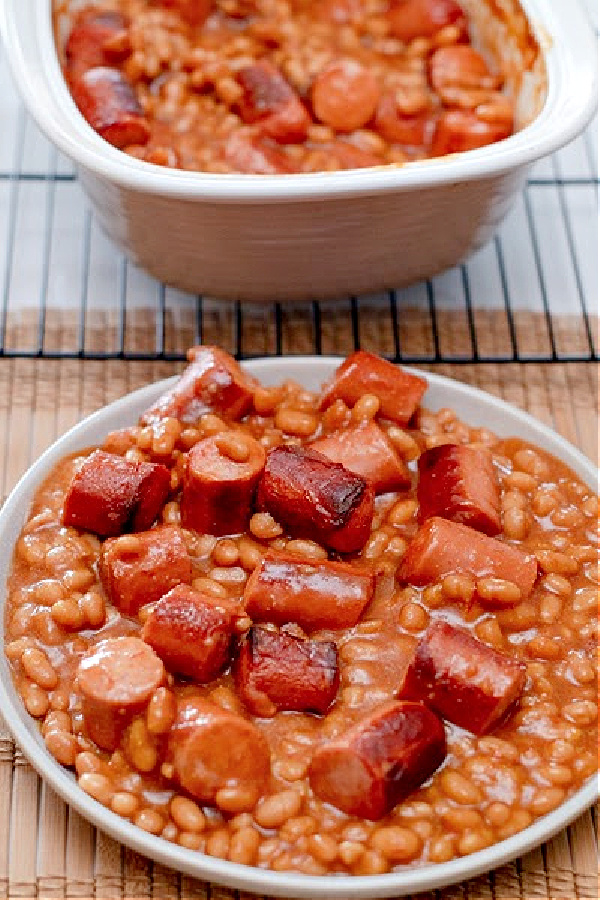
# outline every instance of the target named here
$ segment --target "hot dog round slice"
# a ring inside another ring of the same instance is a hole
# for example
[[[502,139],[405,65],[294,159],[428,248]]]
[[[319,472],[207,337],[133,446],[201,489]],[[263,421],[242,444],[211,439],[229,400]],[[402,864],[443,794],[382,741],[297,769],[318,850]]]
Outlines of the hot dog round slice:
[[[418,460],[419,478],[417,493],[419,504],[419,518],[421,522],[433,516],[440,516],[469,526],[490,535],[498,534],[502,529],[500,514],[500,493],[491,455],[489,451],[465,445],[444,444],[424,451]]]
[[[459,572],[482,578],[489,576],[511,581],[519,587],[522,599],[527,598],[531,592],[537,577],[538,569],[536,558],[509,544],[483,534],[467,526],[437,516],[426,520],[410,543],[399,572],[400,579],[415,585],[425,585],[449,574]]]
[[[245,718],[199,698],[181,699],[178,708],[178,714],[169,738],[168,753],[174,769],[174,777],[183,789],[202,802],[214,803],[218,791],[224,788],[235,788],[257,799],[264,791],[270,775],[270,752],[266,738],[259,729]]]
[[[411,477],[406,463],[400,458],[391,442],[383,430],[374,421],[319,439],[311,444],[311,448],[321,453],[334,462],[342,464],[349,470],[365,478],[371,485],[376,494],[405,489],[411,485]]]
[[[101,641],[81,660],[77,672],[77,680],[83,700],[82,707],[86,730],[90,738],[102,749],[112,751],[118,746],[121,734],[131,717],[142,710],[154,692],[165,680],[166,674],[162,661],[148,644],[136,637],[125,636]]]
[[[225,432],[198,442],[189,452],[184,473],[181,506],[181,518],[184,526],[202,533],[217,535],[236,534],[245,530],[253,510],[253,503],[257,484],[265,466],[266,454],[261,444],[250,436],[239,432],[234,434]]]
[[[324,714],[335,698],[339,683],[338,657],[336,644],[332,641],[303,640],[286,633],[254,626],[247,635],[235,664],[235,681],[238,693],[253,714],[264,717],[273,716],[279,710],[309,711]]]
[[[502,720],[521,695],[526,680],[526,667],[524,663],[497,651],[480,641],[464,629],[453,626],[446,622],[439,621],[431,625],[417,646],[415,655],[407,670],[399,696],[411,700],[421,700],[449,721],[477,735],[485,734]]]
[[[434,713],[421,703],[401,702],[385,705],[337,739],[318,748],[314,755],[309,771],[309,778],[313,792],[321,799],[348,814],[374,820],[379,819],[430,777],[441,764],[446,756],[446,741],[443,723]]]
[[[216,677],[229,661],[235,615],[233,604],[200,593],[187,585],[182,584],[173,588],[160,599],[145,622],[142,634],[144,640],[151,645],[170,671],[182,674],[200,683],[205,683]]]
[[[257,507],[267,511],[295,537],[309,538],[341,553],[351,553],[361,549],[369,536],[374,508],[373,488],[364,479],[313,449],[284,445],[270,451],[257,491]]]

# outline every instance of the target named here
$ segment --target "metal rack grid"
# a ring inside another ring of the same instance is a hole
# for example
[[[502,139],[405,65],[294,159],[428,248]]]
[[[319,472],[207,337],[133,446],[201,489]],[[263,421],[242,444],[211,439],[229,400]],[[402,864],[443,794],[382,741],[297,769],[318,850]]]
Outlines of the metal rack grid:
[[[428,281],[387,293],[312,304],[244,304],[188,295],[155,281],[129,262],[102,234],[79,186],[71,164],[46,141],[26,113],[14,90],[0,47],[0,115],[4,136],[0,142],[0,357],[181,360],[191,342],[217,340],[240,357],[291,352],[334,353],[369,344],[393,360],[414,363],[599,361],[598,307],[597,122],[569,146],[537,165],[523,192],[494,239],[463,264]]]

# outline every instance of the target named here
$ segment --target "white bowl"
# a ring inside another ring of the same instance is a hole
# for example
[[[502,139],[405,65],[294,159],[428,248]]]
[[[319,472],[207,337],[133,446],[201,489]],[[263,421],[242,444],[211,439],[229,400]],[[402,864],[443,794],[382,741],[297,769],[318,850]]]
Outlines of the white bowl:
[[[37,724],[29,717],[14,687],[5,655],[3,631],[0,635],[0,711],[27,758],[54,790],[83,816],[121,842],[166,865],[203,879],[250,891],[279,896],[346,900],[398,896],[431,890],[487,872],[540,844],[572,821],[598,798],[598,782],[595,776],[561,806],[516,835],[475,854],[443,864],[431,864],[391,874],[372,876],[312,876],[271,871],[235,864],[186,849],[145,832],[98,803],[78,787],[73,775],[59,765],[46,749]],[[113,403],[81,422],[49,448],[18,483],[0,512],[0,621],[4,620],[3,610],[6,598],[6,582],[17,537],[27,517],[33,495],[57,462],[65,455],[101,442],[109,431],[132,424],[174,379],[147,386]],[[528,415],[479,390],[435,374],[423,373],[430,384],[424,402],[432,410],[450,406],[465,422],[490,428],[501,436],[520,436],[551,452],[569,465],[584,482],[597,491],[598,473],[594,465],[561,437]],[[248,371],[269,386],[290,377],[317,391],[341,360],[327,357],[301,357],[290,359],[257,360],[245,365]]]
[[[546,73],[548,91],[542,111],[530,124],[499,144],[441,159],[348,172],[272,176],[214,175],[161,168],[132,158],[104,142],[82,119],[68,92],[58,64],[51,26],[50,0],[4,0],[0,5],[0,29],[16,83],[30,112],[46,135],[76,164],[82,184],[106,233],[137,263],[162,280],[189,291],[224,297],[258,300],[329,297],[400,287],[456,264],[490,238],[523,185],[532,162],[560,147],[583,129],[595,110],[595,46],[590,26],[577,2],[521,1],[542,50],[536,84],[523,85],[517,105],[529,119],[543,102]],[[475,19],[491,0],[462,0]],[[514,55],[505,41],[500,41],[499,52]]]

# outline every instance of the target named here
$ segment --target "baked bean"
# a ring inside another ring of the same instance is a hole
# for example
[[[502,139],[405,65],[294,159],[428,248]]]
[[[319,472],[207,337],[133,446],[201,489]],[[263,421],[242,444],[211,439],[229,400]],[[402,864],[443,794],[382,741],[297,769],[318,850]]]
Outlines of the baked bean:
[[[504,480],[504,486],[516,490],[529,494],[533,492],[538,487],[538,479],[531,474],[518,471],[514,471],[514,472],[506,476]]]
[[[474,805],[480,802],[482,798],[479,789],[474,785],[458,771],[446,768],[442,773],[439,780],[440,787],[447,797],[459,804],[468,805]]]
[[[281,406],[276,412],[274,422],[276,427],[285,433],[301,437],[309,437],[315,433],[318,424],[316,416],[314,414]]]
[[[232,539],[222,539],[217,542],[212,552],[212,557],[217,566],[227,567],[236,565],[239,559],[239,552],[237,544]]]
[[[456,837],[453,835],[443,835],[432,842],[429,851],[429,859],[435,863],[441,863],[449,861],[455,856],[456,850]]]
[[[180,832],[177,838],[177,842],[186,849],[198,852],[202,852],[205,846],[205,837],[201,834],[189,832]]]
[[[71,596],[59,600],[52,605],[51,612],[52,618],[56,624],[68,631],[76,631],[82,629],[85,624],[85,615],[75,596]]]
[[[239,559],[240,563],[246,571],[253,571],[261,563],[263,556],[263,551],[260,546],[253,541],[247,538],[239,538],[238,544]]]
[[[27,710],[33,718],[41,718],[45,716],[49,707],[49,700],[47,692],[34,682],[28,682],[22,689],[22,694],[24,703]]]
[[[457,601],[466,604],[470,602],[475,591],[475,582],[469,575],[451,574],[443,578],[441,584],[441,589],[445,598],[452,601]]]
[[[422,595],[422,599],[426,606],[432,609],[435,609],[443,605],[446,600],[441,584],[434,584],[425,588]]]
[[[295,790],[286,790],[261,799],[257,805],[254,814],[255,821],[262,827],[267,828],[274,828],[280,826],[291,817],[298,815],[302,805],[302,796]]]
[[[396,527],[401,527],[407,524],[414,518],[418,508],[417,500],[399,500],[392,508],[388,516],[388,520],[390,524]]]
[[[104,598],[100,590],[93,588],[82,595],[79,603],[79,607],[89,627],[96,630],[100,628],[105,623],[106,615],[106,608]]]
[[[229,846],[229,852],[228,857],[230,861],[245,865],[253,865],[256,859],[257,854],[260,841],[260,835],[256,829],[252,827],[245,827],[238,830],[232,835]]]
[[[177,827],[183,831],[188,832],[200,832],[205,828],[206,820],[204,814],[198,805],[190,799],[182,796],[176,796],[171,800],[170,807],[170,813]]]
[[[420,604],[409,602],[404,605],[400,611],[399,622],[401,627],[411,632],[416,632],[423,631],[427,626],[429,622],[429,616],[426,610]]]
[[[227,829],[222,828],[216,830],[211,833],[206,842],[205,851],[207,855],[224,859],[228,858],[230,838]]]
[[[353,866],[359,861],[365,851],[365,847],[361,842],[345,840],[340,842],[338,849],[339,858],[348,866]]]
[[[215,799],[216,804],[223,812],[236,814],[242,812],[251,811],[256,804],[258,797],[256,791],[244,786],[237,786],[235,787],[225,787],[217,791]]]
[[[57,710],[51,709],[46,715],[41,729],[43,737],[49,730],[60,730],[68,733],[72,731],[72,720],[70,715],[64,710]]]
[[[563,575],[573,575],[578,571],[579,565],[578,561],[564,553],[552,550],[540,550],[536,555],[539,563],[545,573]]]
[[[27,676],[41,688],[48,690],[54,689],[58,683],[58,675],[43,651],[37,648],[28,648],[24,650],[21,659],[21,664]]]
[[[143,719],[139,718],[134,720],[129,729],[127,739],[127,753],[131,762],[136,769],[141,772],[150,772],[156,767],[158,760],[157,748],[153,742]]]
[[[549,474],[548,465],[539,455],[536,451],[530,448],[523,448],[518,450],[513,459],[514,464],[516,469],[541,479],[546,480]]]
[[[474,630],[477,637],[482,641],[497,649],[501,649],[504,644],[504,637],[496,617],[487,618],[477,623]]]
[[[255,513],[252,517],[249,524],[249,528],[254,537],[260,540],[266,541],[280,536],[283,532],[282,528],[269,513]]]
[[[551,788],[541,788],[537,790],[530,803],[530,807],[534,815],[544,815],[557,807],[564,799],[565,793],[563,789],[556,787]]]
[[[494,842],[494,832],[487,828],[483,828],[479,830],[468,830],[460,836],[457,847],[459,855],[466,855],[477,852],[484,849]]]
[[[328,865],[334,862],[338,854],[338,845],[334,838],[327,834],[317,833],[309,836],[307,844],[310,852],[323,864]]]
[[[41,605],[50,607],[57,601],[64,597],[65,593],[62,582],[56,579],[43,579],[32,586],[30,590],[27,592],[29,597],[32,601]]]
[[[498,839],[503,840],[521,831],[531,823],[532,819],[531,813],[525,809],[517,809],[512,812],[507,824],[497,828],[497,832]]]
[[[136,813],[133,820],[136,826],[149,833],[157,835],[161,833],[165,824],[163,818],[157,810],[150,808],[143,808]]]
[[[483,822],[481,814],[476,810],[464,807],[451,807],[444,810],[440,813],[442,819],[448,826],[458,832],[471,829],[476,830],[482,827]]]
[[[557,621],[561,613],[563,606],[563,601],[558,595],[549,593],[543,593],[540,599],[540,620],[546,624],[552,624]]]
[[[126,791],[117,791],[112,797],[110,804],[112,810],[116,813],[127,818],[131,818],[139,807],[139,799],[133,794]]]
[[[373,394],[364,394],[354,405],[351,412],[352,419],[357,422],[362,422],[371,420],[376,416],[379,410],[380,404],[379,398]]]
[[[569,661],[569,668],[575,681],[581,684],[585,684],[590,683],[596,680],[596,674],[589,660],[576,656],[572,656]]]
[[[389,866],[384,856],[376,851],[367,849],[360,857],[357,863],[353,868],[353,874],[358,875],[377,875],[385,873],[389,870]]]
[[[476,590],[480,599],[489,603],[495,606],[514,606],[521,600],[521,593],[520,589],[517,585],[510,581],[498,578],[490,577],[477,579]]]
[[[598,714],[598,708],[595,702],[587,700],[581,701],[571,701],[562,707],[562,716],[567,720],[579,726],[587,726],[592,724],[597,720]]]
[[[510,817],[510,807],[504,803],[499,801],[494,801],[486,807],[484,814],[486,821],[493,827],[505,825]]]
[[[248,441],[243,435],[232,431],[224,431],[217,436],[216,441],[216,445],[221,453],[226,457],[234,462],[243,463],[248,460],[250,452]]]
[[[146,725],[147,729],[150,734],[164,734],[169,731],[176,717],[176,700],[174,694],[167,688],[163,686],[158,688],[151,697],[146,712]]]
[[[114,793],[114,789],[112,783],[109,778],[102,774],[94,772],[83,772],[78,779],[78,784],[85,792],[104,805],[108,805],[110,802]]]
[[[324,547],[313,541],[301,539],[294,539],[287,542],[285,546],[286,552],[303,557],[308,560],[319,560],[328,558],[328,554]]]
[[[196,590],[202,593],[207,593],[211,596],[217,598],[222,599],[228,596],[226,588],[211,578],[205,577],[197,577],[192,582],[192,587]]]
[[[61,765],[68,767],[74,766],[78,748],[77,739],[72,733],[56,728],[50,728],[45,735],[45,744],[49,751]]]
[[[524,540],[529,532],[531,525],[531,518],[529,514],[525,509],[516,506],[512,506],[503,510],[502,517],[503,529],[505,536],[511,540]]]
[[[387,826],[376,829],[371,835],[370,842],[372,847],[392,863],[404,863],[416,858],[422,850],[423,840],[411,829],[398,826]]]

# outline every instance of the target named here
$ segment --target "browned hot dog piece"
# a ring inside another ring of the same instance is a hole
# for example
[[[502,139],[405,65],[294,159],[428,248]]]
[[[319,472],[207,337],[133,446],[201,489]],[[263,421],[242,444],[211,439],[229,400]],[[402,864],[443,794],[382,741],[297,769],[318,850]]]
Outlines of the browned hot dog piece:
[[[263,135],[257,134],[253,128],[246,128],[233,132],[225,141],[222,148],[222,153],[224,160],[233,170],[248,174],[288,174],[295,171],[291,158],[280,148]]]
[[[235,108],[244,122],[259,125],[261,133],[281,143],[301,142],[305,139],[308,126],[311,122],[309,114],[295,91],[275,66],[264,60],[258,61],[239,70],[236,76],[243,92]]]
[[[103,546],[100,559],[100,578],[110,601],[125,615],[135,616],[143,605],[156,601],[177,584],[191,582],[192,574],[190,558],[179,528],[171,526],[161,526],[145,532],[106,540]]]
[[[330,381],[325,385],[320,404],[322,410],[339,398],[351,407],[365,394],[373,394],[380,400],[379,411],[381,415],[394,421],[401,425],[406,425],[414,413],[428,385],[424,378],[407,372],[401,368],[367,351],[360,350],[351,354],[339,367]]]
[[[266,465],[258,486],[257,507],[267,511],[295,537],[312,539],[343,554],[361,550],[369,535],[373,514],[373,490],[364,479],[312,449],[284,445],[271,450],[267,457]]]
[[[461,7],[453,0],[395,0],[388,14],[391,32],[394,36],[405,42],[409,42],[420,37],[429,38],[442,28],[453,25],[459,29],[461,36],[466,33],[466,21]]]
[[[399,696],[408,700],[421,700],[449,721],[478,735],[483,734],[501,722],[509,709],[515,705],[522,692],[526,678],[526,664],[497,651],[480,641],[464,629],[439,621],[429,628],[418,644],[414,658],[408,668]]]
[[[216,535],[235,534],[245,530],[251,515],[257,484],[265,466],[266,454],[262,445],[249,435],[224,433],[199,441],[189,452],[184,473],[181,506],[181,520],[185,527],[204,533]]]
[[[375,579],[373,574],[345,563],[322,561],[307,562],[292,555],[268,552],[247,581],[243,597],[246,610],[249,616],[258,621],[266,621],[282,625],[289,622],[296,622],[307,631],[325,628],[346,628],[355,626],[374,593]]]
[[[229,662],[235,619],[235,611],[231,604],[200,593],[187,585],[181,584],[173,588],[160,599],[145,623],[142,633],[143,639],[152,646],[169,671],[184,675],[200,683],[204,683],[214,679]]]
[[[238,693],[253,714],[264,717],[273,716],[279,710],[309,711],[324,714],[335,698],[339,683],[337,647],[333,641],[302,640],[284,632],[278,632],[255,625],[247,635],[235,664],[235,680]]]
[[[94,130],[107,142],[121,149],[130,145],[146,144],[150,136],[150,128],[134,92],[130,84],[118,69],[107,67],[96,67],[87,70],[78,77],[73,77],[70,83],[72,96],[81,113]]]
[[[333,805],[349,815],[358,816],[373,820],[379,819],[430,777],[441,764],[446,756],[446,743],[444,725],[437,716],[421,703],[399,702],[385,705],[335,740],[323,745],[316,750],[309,771],[309,777],[312,790],[320,799]]]
[[[87,734],[102,749],[112,751],[118,746],[123,728],[127,725],[133,715],[142,711],[154,692],[163,682],[166,675],[163,663],[148,644],[136,637],[127,636],[102,640],[82,658],[77,671],[77,679],[82,698],[82,708]]]
[[[187,356],[190,363],[172,388],[166,391],[142,416],[140,421],[142,425],[152,424],[164,418],[173,417],[187,423],[194,423],[207,413],[212,412],[233,420],[240,419],[252,406],[254,380],[246,376],[237,362],[226,352],[216,347],[206,346],[198,346],[188,350]]]
[[[445,444],[423,451],[418,462],[419,478],[417,492],[419,503],[419,518],[421,522],[433,516],[440,516],[469,526],[490,535],[498,534],[502,529],[500,515],[500,495],[491,455],[488,451],[464,445]]]
[[[127,57],[131,49],[127,30],[128,22],[124,16],[115,11],[103,11],[92,7],[83,9],[76,17],[65,45],[65,54],[68,78],[77,77],[88,69],[100,66],[113,65],[120,62]]]
[[[115,536],[127,531],[143,531],[149,529],[157,517],[167,497],[170,486],[170,472],[164,465],[145,462],[134,462],[117,455],[96,449],[84,462],[73,478],[65,497],[63,512],[63,524],[95,533],[103,537]]]
[[[266,787],[270,774],[270,752],[266,737],[252,723],[241,716],[199,698],[180,699],[178,706],[178,715],[169,735],[168,756],[174,768],[174,776],[183,789],[202,802],[214,803],[218,791],[224,788],[235,789],[249,797],[248,805],[252,807]]]
[[[311,448],[323,454],[330,460],[341,464],[351,471],[365,478],[371,485],[376,494],[405,489],[411,485],[411,477],[407,465],[398,455],[392,443],[382,429],[374,421],[340,432],[313,442]]]
[[[402,580],[417,585],[425,585],[452,573],[465,573],[477,578],[494,577],[513,582],[520,588],[522,600],[529,596],[537,577],[537,562],[535,557],[524,553],[516,547],[481,533],[467,526],[438,517],[432,517],[423,524],[409,545],[399,573]]]

